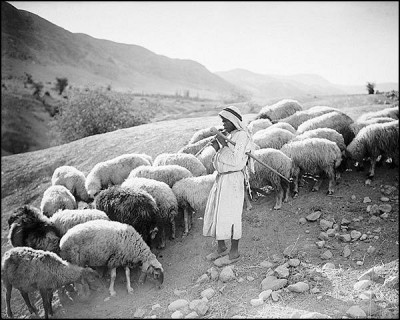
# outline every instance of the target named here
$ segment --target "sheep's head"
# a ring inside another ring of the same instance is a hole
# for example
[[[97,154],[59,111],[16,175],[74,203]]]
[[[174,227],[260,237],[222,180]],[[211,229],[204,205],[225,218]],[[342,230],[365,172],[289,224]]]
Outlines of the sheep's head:
[[[101,191],[101,184],[100,180],[92,177],[93,178],[88,181],[88,179],[87,178],[85,186],[87,193],[89,199],[88,200],[88,201],[93,200],[97,194]]]
[[[143,283],[148,275],[152,277],[158,284],[159,289],[163,283],[164,279],[164,272],[161,263],[155,258],[151,260],[144,263],[143,262],[142,269],[142,273],[139,279],[139,283]]]

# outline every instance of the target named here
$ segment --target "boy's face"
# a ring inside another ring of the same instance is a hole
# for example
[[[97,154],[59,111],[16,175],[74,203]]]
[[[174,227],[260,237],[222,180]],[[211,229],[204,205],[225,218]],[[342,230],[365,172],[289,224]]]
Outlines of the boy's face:
[[[236,129],[236,128],[231,121],[223,117],[221,117],[222,119],[223,126],[225,130],[229,133]]]

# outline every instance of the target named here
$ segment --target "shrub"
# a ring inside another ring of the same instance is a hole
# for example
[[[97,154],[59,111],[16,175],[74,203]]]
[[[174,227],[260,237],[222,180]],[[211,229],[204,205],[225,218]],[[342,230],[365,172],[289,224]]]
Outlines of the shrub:
[[[56,89],[59,93],[60,96],[66,87],[67,87],[68,83],[68,79],[66,78],[56,78],[56,82],[57,80],[55,87]]]
[[[374,94],[375,83],[367,82],[366,88],[368,92],[368,94]]]
[[[101,91],[97,90],[92,90],[87,92],[79,93],[72,97],[68,102],[64,102],[59,108],[59,112],[52,124],[52,130],[54,135],[59,137],[57,143],[65,143],[77,140],[89,136],[113,131],[119,129],[131,127],[147,123],[153,115],[154,109],[150,106],[134,105],[133,97],[125,94]]]

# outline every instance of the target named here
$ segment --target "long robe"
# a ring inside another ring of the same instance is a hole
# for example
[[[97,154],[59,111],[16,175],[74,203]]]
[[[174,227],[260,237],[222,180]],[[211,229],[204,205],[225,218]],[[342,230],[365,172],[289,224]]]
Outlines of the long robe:
[[[209,195],[204,216],[203,235],[213,237],[217,240],[240,239],[242,235],[242,214],[245,188],[244,183],[244,175],[243,170],[247,163],[248,157],[245,153],[248,147],[249,139],[245,131],[241,130],[235,130],[231,132],[231,138],[236,144],[235,146],[228,142],[228,146],[218,150],[213,159],[213,164],[218,173],[215,181]]]

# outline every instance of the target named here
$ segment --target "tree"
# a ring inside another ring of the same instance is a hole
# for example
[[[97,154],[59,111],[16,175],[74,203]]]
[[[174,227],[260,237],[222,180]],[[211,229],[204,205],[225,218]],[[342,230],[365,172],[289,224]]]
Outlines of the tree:
[[[366,89],[367,87],[368,94],[374,94],[375,83],[369,82],[367,82]]]
[[[59,94],[60,96],[66,87],[67,87],[68,83],[68,79],[66,78],[56,78],[57,81],[55,86],[57,91],[59,92]]]

